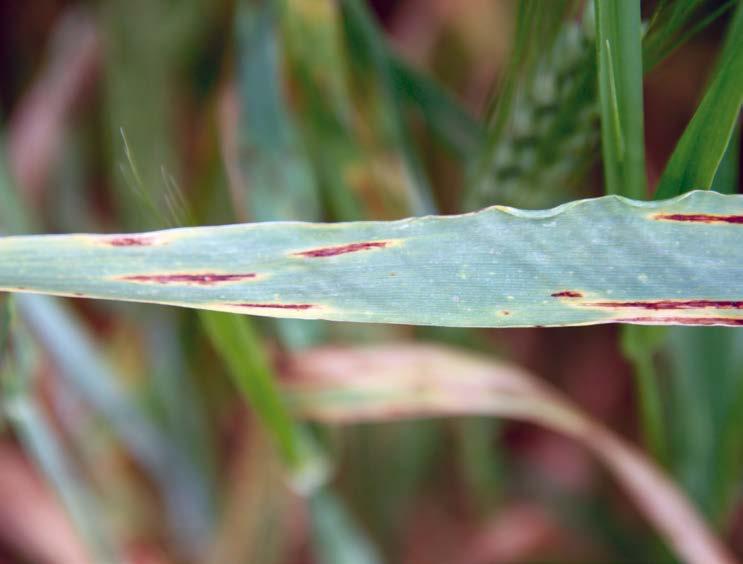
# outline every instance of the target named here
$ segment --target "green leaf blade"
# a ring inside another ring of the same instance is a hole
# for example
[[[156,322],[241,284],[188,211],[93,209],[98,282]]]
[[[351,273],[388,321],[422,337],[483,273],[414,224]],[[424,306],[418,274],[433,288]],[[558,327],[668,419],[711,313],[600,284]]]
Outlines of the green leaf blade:
[[[743,5],[739,5],[728,30],[728,36],[720,58],[719,65],[701,103],[676,147],[662,176],[656,192],[656,199],[667,198],[692,189],[710,189],[716,173],[730,140],[743,103]]]
[[[0,240],[0,289],[154,303],[277,317],[429,325],[498,327],[572,325],[610,322],[707,325],[743,323],[743,292],[739,284],[743,252],[739,244],[743,197],[696,191],[666,202],[637,202],[614,196],[574,202],[544,212],[495,207],[462,216],[414,218],[400,221],[323,224],[283,222],[180,229],[137,235],[76,235],[9,237]]]
[[[644,154],[642,80],[643,73],[642,60],[640,0],[596,0],[597,55],[602,137],[602,153],[607,192],[639,199],[646,198],[646,184]]]

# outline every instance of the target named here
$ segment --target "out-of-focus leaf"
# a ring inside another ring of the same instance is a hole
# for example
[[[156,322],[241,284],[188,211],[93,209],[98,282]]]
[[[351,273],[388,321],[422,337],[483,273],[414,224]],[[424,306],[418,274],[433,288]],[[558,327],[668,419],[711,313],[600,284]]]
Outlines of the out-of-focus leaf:
[[[3,360],[7,350],[10,332],[11,317],[10,300],[8,296],[0,293],[0,367],[2,367]]]
[[[104,115],[108,131],[111,173],[114,183],[116,203],[123,224],[141,229],[147,224],[148,215],[142,207],[142,196],[158,205],[164,202],[165,191],[154,192],[155,188],[165,185],[161,174],[164,168],[179,176],[172,140],[175,126],[175,79],[188,47],[203,39],[204,31],[217,10],[209,9],[209,4],[200,0],[185,0],[176,4],[163,0],[133,0],[129,2],[112,2],[101,5],[105,55],[103,86]],[[129,150],[137,155],[137,173],[134,177],[126,166]],[[129,146],[122,145],[121,130],[124,130]]]
[[[414,510],[414,504],[423,488],[435,472],[442,444],[442,426],[440,422],[424,421],[403,421],[380,426],[360,426],[344,429],[339,464],[339,489],[344,492],[349,506],[364,524],[388,561],[400,561],[400,529],[404,527]],[[379,460],[386,460],[386,464],[380,465]]]
[[[317,219],[320,215],[319,196],[307,155],[289,114],[281,84],[279,40],[279,12],[275,2],[262,0],[258,2],[241,2],[237,15],[237,33],[239,53],[238,71],[242,112],[240,120],[242,125],[239,133],[241,157],[240,163],[246,175],[249,212],[258,221],[284,219]]]
[[[475,117],[471,115],[448,93],[431,78],[412,68],[398,57],[391,55],[390,61],[396,86],[407,98],[409,104],[419,109],[426,124],[441,143],[462,160],[469,160],[474,155],[485,139],[485,128]]]
[[[310,505],[313,517],[312,522],[312,533],[315,552],[322,564],[377,564],[382,562],[373,545],[363,536],[359,534],[357,526],[345,507],[335,495],[326,490],[317,493],[310,498]]]
[[[283,0],[282,18],[287,55],[291,76],[296,80],[294,96],[298,107],[297,117],[301,123],[324,198],[334,218],[346,220],[363,218],[359,200],[357,176],[360,168],[364,166],[363,150],[359,143],[354,130],[355,111],[348,86],[347,64],[340,9],[338,3],[328,0]],[[280,219],[310,219],[306,216],[284,217]]]
[[[285,484],[282,463],[272,442],[261,427],[255,424],[255,419],[250,418],[244,428],[245,436],[235,454],[233,466],[228,473],[225,505],[220,523],[215,533],[212,548],[206,561],[210,564],[233,564],[239,562],[253,562],[263,564],[278,564],[286,561],[286,553],[291,547],[291,534],[287,535],[286,526],[291,517],[292,501],[291,495]]]
[[[394,75],[385,38],[374,19],[365,0],[342,0],[342,5],[350,58],[357,67],[363,68],[368,77],[373,78],[367,86],[372,89],[377,89],[383,111],[376,117],[390,134],[390,141],[402,159],[407,204],[410,214],[417,215],[435,213],[436,205],[430,184],[419,156],[416,151],[408,128],[399,93],[395,86]]]
[[[516,367],[438,347],[421,345],[390,345],[356,349],[326,348],[297,355],[287,372],[286,390],[297,412],[310,419],[331,423],[348,423],[364,421],[386,421],[406,418],[474,414],[513,418],[533,422],[573,437],[594,453],[622,485],[641,511],[683,560],[699,563],[735,561],[726,549],[710,532],[692,506],[667,477],[640,453],[558,394]]]
[[[1,366],[0,377],[2,388],[2,408],[26,450],[44,474],[60,498],[72,521],[85,542],[90,557],[97,561],[120,562],[121,558],[111,539],[110,522],[101,519],[101,510],[93,494],[80,479],[80,471],[64,447],[61,439],[34,397],[32,374],[38,351],[24,329],[17,325],[13,337],[14,353],[12,362]]]
[[[497,207],[461,216],[416,218],[392,222],[365,222],[325,225],[285,222],[177,229],[136,235],[72,235],[0,237],[0,288],[9,292],[32,292],[156,303],[258,315],[331,320],[463,326],[498,326],[563,325],[618,322],[643,324],[740,325],[743,295],[737,285],[743,250],[738,244],[743,205],[742,196],[697,191],[663,202],[638,202],[614,196],[573,202],[548,211],[527,211]]]
[[[671,413],[681,413],[684,417],[673,417],[672,467],[692,498],[717,527],[723,527],[736,498],[743,466],[743,454],[739,438],[743,428],[741,413],[743,406],[743,334],[737,331],[720,328],[674,328],[669,333],[667,343],[668,359],[673,370],[669,382],[669,399]]]
[[[739,116],[743,97],[743,4],[739,3],[728,29],[726,39],[715,71],[703,99],[677,145],[662,176],[656,191],[656,199],[667,198],[694,189],[710,189],[714,178]]]
[[[595,92],[595,72],[592,59],[593,27],[567,20],[577,4],[571,0],[548,3],[528,0],[518,4],[514,44],[509,63],[496,95],[492,99],[485,142],[479,148],[464,195],[464,206],[467,211],[496,203],[513,203],[529,207],[565,199],[566,186],[585,166],[591,146],[595,145],[597,128]],[[591,19],[591,12],[583,19]]]
[[[53,360],[60,373],[84,400],[100,413],[143,468],[161,488],[171,528],[185,549],[197,554],[203,549],[213,502],[205,485],[191,463],[144,413],[124,387],[121,379],[105,359],[98,353],[90,336],[74,319],[68,309],[46,296],[28,295],[17,297],[18,309],[30,331]]]
[[[663,0],[657,3],[655,10],[648,23],[647,30],[643,38],[643,64],[646,73],[667,57],[681,45],[735,5],[736,0],[725,0],[715,3],[708,0]],[[706,8],[711,13],[704,13]]]

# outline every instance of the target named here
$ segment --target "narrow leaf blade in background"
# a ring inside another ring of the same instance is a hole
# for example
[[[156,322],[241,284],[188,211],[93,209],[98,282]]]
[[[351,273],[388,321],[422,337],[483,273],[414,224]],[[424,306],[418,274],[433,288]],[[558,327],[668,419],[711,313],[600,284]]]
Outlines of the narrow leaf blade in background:
[[[711,189],[715,175],[740,114],[741,104],[743,104],[743,4],[739,3],[730,22],[725,43],[719,57],[719,61],[706,92],[698,108],[670,158],[656,191],[655,199],[663,199],[694,189]]]
[[[666,539],[677,554],[685,561],[699,563],[733,563],[734,559],[708,529],[694,509],[666,476],[641,454],[545,385],[533,379],[521,369],[438,346],[398,344],[354,349],[334,347],[313,350],[296,356],[287,371],[286,389],[297,412],[310,419],[339,424],[367,421],[388,421],[398,419],[472,414],[505,417],[533,422],[575,438],[602,460],[634,500],[638,508]]]

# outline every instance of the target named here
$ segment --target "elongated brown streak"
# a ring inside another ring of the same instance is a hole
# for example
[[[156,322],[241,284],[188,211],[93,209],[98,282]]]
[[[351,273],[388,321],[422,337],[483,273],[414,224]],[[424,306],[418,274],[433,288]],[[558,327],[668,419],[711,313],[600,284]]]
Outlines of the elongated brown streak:
[[[613,320],[620,323],[655,324],[666,324],[689,325],[705,326],[716,325],[739,326],[743,326],[743,319],[739,318],[713,317],[690,317],[674,316],[652,317],[649,316],[645,317],[639,317],[621,318]]]
[[[232,304],[238,307],[253,308],[267,308],[279,309],[302,310],[306,310],[315,307],[314,305],[310,304],[281,304],[259,303],[240,303],[238,304]]]
[[[679,213],[675,214],[658,214],[652,215],[653,219],[667,221],[693,222],[702,223],[716,223],[739,224],[743,224],[743,215],[725,215],[703,214],[686,214]]]
[[[617,301],[587,302],[580,304],[589,307],[616,308],[620,309],[629,308],[653,310],[676,310],[699,309],[743,309],[743,301],[723,300],[662,300],[658,301]]]
[[[319,258],[330,257],[350,253],[386,247],[390,243],[387,241],[371,241],[369,242],[362,242],[354,243],[338,246],[327,247],[294,253],[295,256],[299,256],[311,258]]]
[[[185,284],[212,285],[221,283],[234,282],[255,278],[256,273],[223,274],[219,273],[181,273],[177,274],[159,274],[122,276],[121,280],[143,283],[172,284]]]
[[[118,237],[104,239],[105,243],[111,246],[120,247],[145,246],[149,246],[153,244],[152,239],[146,237],[132,236],[124,236]]]
[[[552,297],[561,298],[579,298],[584,296],[581,292],[569,290],[565,290],[557,292],[551,294]]]

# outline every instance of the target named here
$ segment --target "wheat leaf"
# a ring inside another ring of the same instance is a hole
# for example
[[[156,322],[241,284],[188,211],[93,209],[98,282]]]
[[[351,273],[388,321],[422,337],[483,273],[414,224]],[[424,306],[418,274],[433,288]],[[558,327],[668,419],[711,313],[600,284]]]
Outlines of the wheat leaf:
[[[606,466],[633,500],[643,515],[666,539],[682,561],[697,563],[733,563],[733,557],[709,530],[695,509],[676,487],[652,462],[601,424],[582,412],[559,394],[516,366],[496,362],[444,347],[428,345],[398,344],[359,348],[326,347],[295,355],[287,368],[285,389],[296,411],[307,419],[329,423],[350,423],[389,421],[412,418],[464,415],[490,415],[532,422],[572,437],[594,453]]]
[[[743,196],[697,191],[663,202],[639,202],[616,196],[572,202],[544,212],[495,207],[477,213],[446,217],[433,216],[396,221],[325,224],[278,222],[178,229],[134,235],[56,235],[0,238],[0,289],[164,304],[266,316],[427,325],[500,327],[572,325],[617,322],[648,324],[743,325],[743,250],[739,243],[743,224]]]

